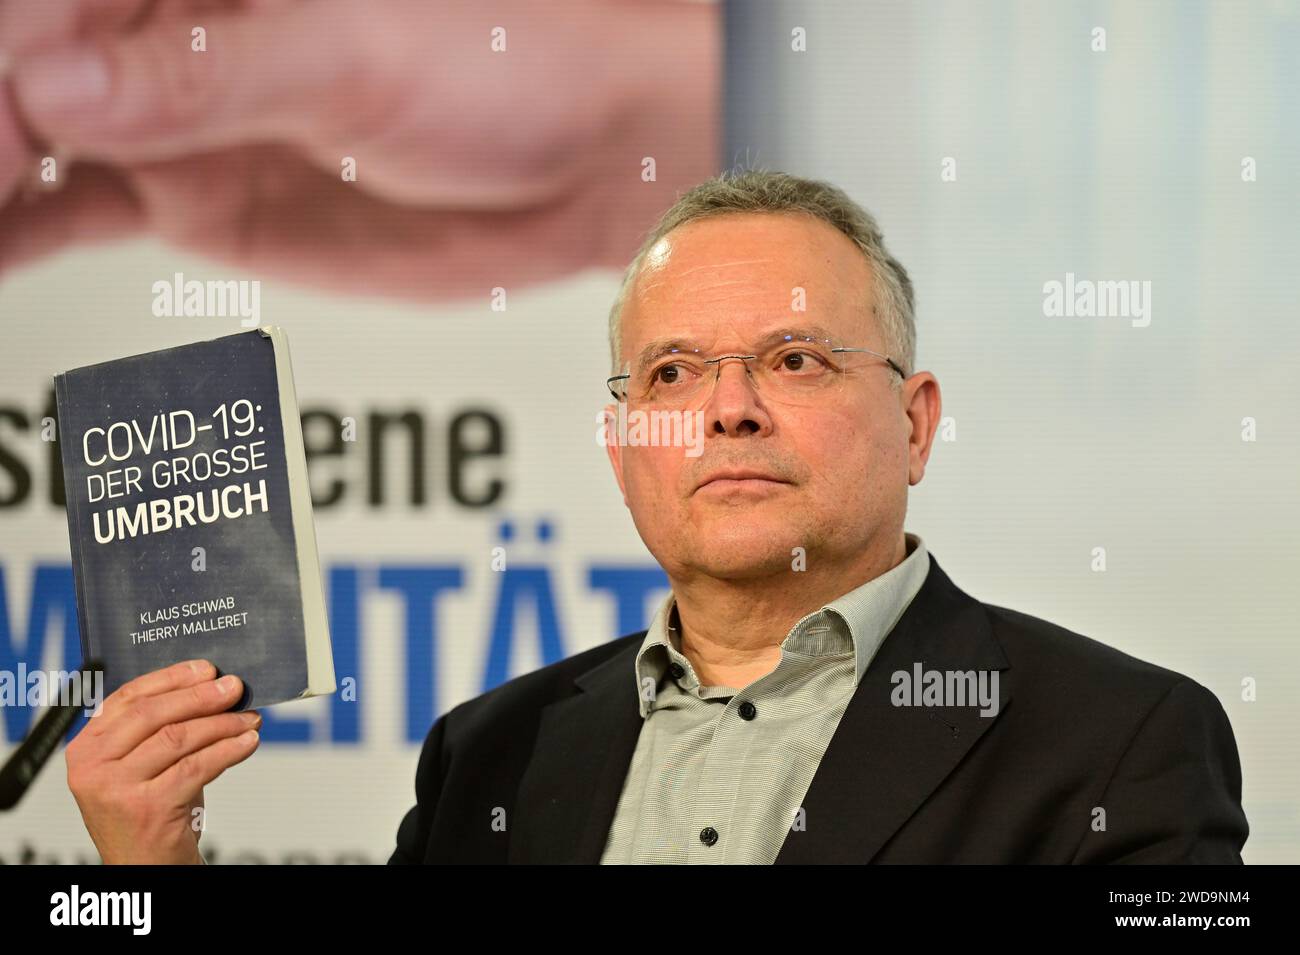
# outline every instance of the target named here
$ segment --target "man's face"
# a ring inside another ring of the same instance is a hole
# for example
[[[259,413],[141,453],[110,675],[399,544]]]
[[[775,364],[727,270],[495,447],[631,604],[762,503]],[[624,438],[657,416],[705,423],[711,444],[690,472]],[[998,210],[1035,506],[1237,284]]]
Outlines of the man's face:
[[[611,440],[608,454],[641,539],[667,572],[679,580],[701,574],[718,579],[756,578],[791,570],[796,548],[803,548],[811,572],[819,560],[859,559],[870,541],[892,548],[901,533],[910,476],[919,481],[908,443],[914,427],[905,408],[914,388],[893,391],[890,366],[876,357],[854,354],[840,386],[815,403],[785,403],[754,384],[741,360],[716,364],[693,407],[703,411],[703,451],[692,457],[681,447],[617,446]],[[852,241],[827,223],[805,215],[740,213],[691,222],[671,232],[652,250],[628,295],[622,314],[622,359],[632,362],[649,342],[671,336],[695,344],[710,358],[725,354],[755,355],[754,344],[775,330],[820,326],[839,344],[889,353],[868,304],[875,299],[870,265]],[[779,480],[702,482],[722,468],[748,468]],[[798,288],[803,290],[807,310],[796,310]]]

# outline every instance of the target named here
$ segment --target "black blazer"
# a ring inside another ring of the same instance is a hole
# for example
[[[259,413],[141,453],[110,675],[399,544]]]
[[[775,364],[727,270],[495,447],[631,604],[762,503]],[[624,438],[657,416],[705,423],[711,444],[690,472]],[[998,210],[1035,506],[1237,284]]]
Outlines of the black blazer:
[[[804,798],[805,827],[788,833],[776,863],[1237,863],[1249,829],[1242,808],[1240,762],[1229,720],[1214,694],[1194,681],[1037,618],[974,600],[955,585],[932,557],[925,583],[877,653],[846,709]],[[423,746],[416,774],[416,804],[402,819],[390,863],[599,863],[642,723],[633,675],[643,630],[542,668],[457,706],[436,720]],[[891,675],[920,661],[926,670],[999,670],[1000,705],[996,716],[979,716],[979,707],[902,707],[891,705]],[[1104,809],[1104,831],[1095,830],[1096,807]]]

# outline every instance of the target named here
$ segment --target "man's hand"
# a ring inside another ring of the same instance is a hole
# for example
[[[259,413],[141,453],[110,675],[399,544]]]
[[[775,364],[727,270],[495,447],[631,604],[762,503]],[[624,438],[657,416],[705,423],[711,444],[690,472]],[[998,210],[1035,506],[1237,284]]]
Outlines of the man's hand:
[[[68,781],[90,834],[105,863],[201,864],[197,845],[202,829],[203,787],[233,765],[245,760],[257,748],[261,715],[253,711],[224,713],[240,698],[243,688],[240,678],[229,675],[217,680],[213,663],[194,659],[146,674],[125,684],[105,700],[102,708],[66,748]]]

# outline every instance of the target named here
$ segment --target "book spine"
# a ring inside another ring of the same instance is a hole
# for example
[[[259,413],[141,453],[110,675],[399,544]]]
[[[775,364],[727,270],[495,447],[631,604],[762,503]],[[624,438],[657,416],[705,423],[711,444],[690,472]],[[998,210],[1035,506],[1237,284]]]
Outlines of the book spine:
[[[74,472],[70,455],[76,454],[64,431],[65,416],[59,412],[68,407],[64,375],[54,377],[57,422],[57,437],[60,443],[60,459],[64,474],[65,510],[67,514],[70,537],[75,600],[83,663],[96,657],[87,611],[86,584],[83,574],[82,550],[84,542],[81,526],[81,507],[77,505],[76,489],[69,484],[68,479]],[[74,661],[65,661],[65,667],[70,669]]]
[[[307,657],[309,686],[304,689],[304,695],[310,693],[335,692],[336,683],[322,575],[316,539],[300,414],[286,334],[280,328],[273,326],[262,330],[262,334],[271,340],[275,361],[281,422],[297,558],[298,577],[304,633],[304,651]]]

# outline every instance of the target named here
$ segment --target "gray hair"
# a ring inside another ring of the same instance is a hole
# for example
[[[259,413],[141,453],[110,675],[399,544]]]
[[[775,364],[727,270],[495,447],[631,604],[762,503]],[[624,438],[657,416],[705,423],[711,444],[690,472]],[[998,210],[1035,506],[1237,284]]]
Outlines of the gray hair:
[[[886,350],[909,377],[913,372],[915,353],[914,293],[911,281],[904,267],[886,251],[881,230],[872,216],[842,190],[826,182],[804,179],[777,171],[743,170],[723,173],[700,184],[681,196],[667,211],[643,243],[627,269],[609,315],[609,332],[613,374],[620,373],[620,320],[622,307],[649,250],[672,230],[688,222],[730,213],[751,212],[811,214],[835,227],[858,245],[871,267],[876,293],[874,303],[869,303],[883,330]]]

